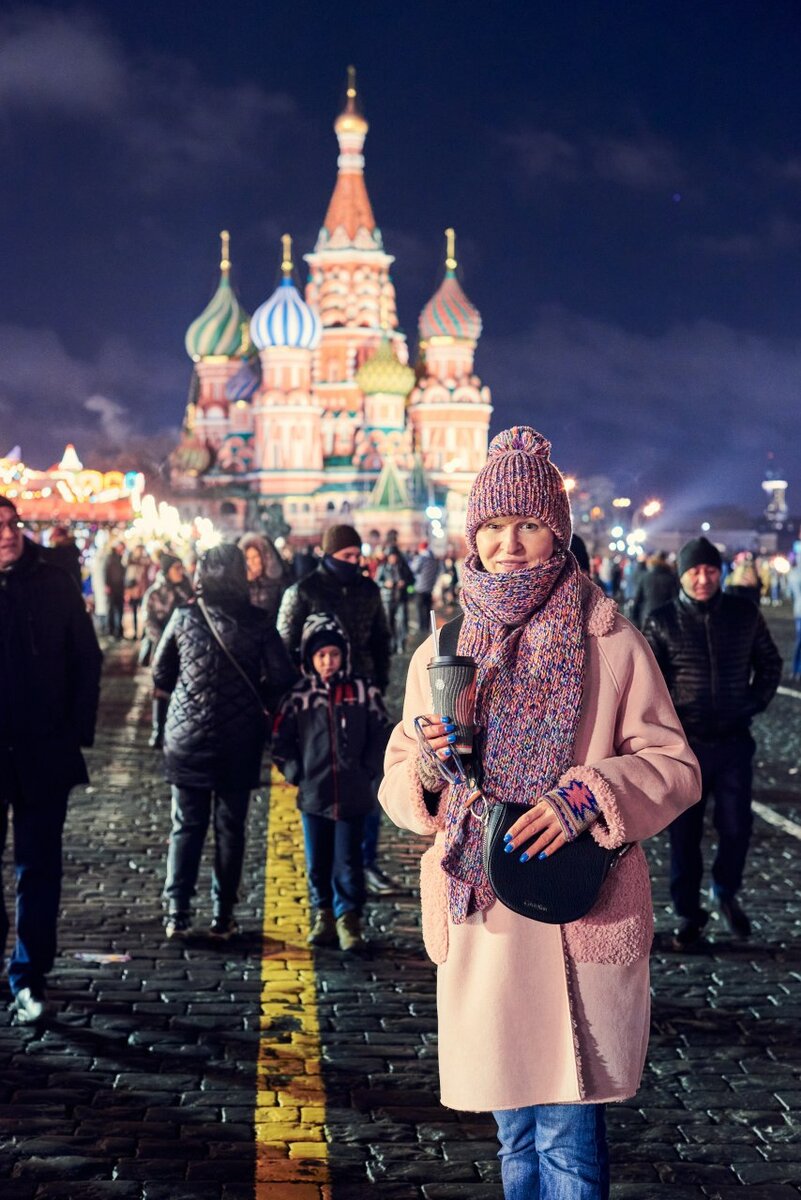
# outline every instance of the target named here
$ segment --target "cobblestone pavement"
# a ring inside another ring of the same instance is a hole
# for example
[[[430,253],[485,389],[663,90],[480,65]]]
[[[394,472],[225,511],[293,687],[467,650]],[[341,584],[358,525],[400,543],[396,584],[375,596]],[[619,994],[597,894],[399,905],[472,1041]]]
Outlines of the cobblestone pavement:
[[[501,1196],[492,1123],[487,1117],[445,1111],[437,1100],[434,970],[422,954],[415,889],[420,841],[386,828],[383,863],[403,884],[400,893],[369,905],[370,956],[344,963],[337,951],[311,953],[304,947],[308,916],[298,824],[290,789],[277,785],[254,796],[238,939],[219,951],[200,934],[182,946],[162,938],[160,890],[170,812],[157,756],[148,749],[148,681],[127,644],[108,653],[99,736],[90,757],[94,788],[74,792],[66,833],[66,865],[60,955],[52,979],[53,1017],[38,1031],[12,1026],[10,1015],[0,1011],[0,1197],[23,1200],[351,1200],[375,1194],[386,1200],[497,1200]],[[701,953],[681,956],[666,948],[672,922],[666,899],[664,837],[650,844],[657,917],[653,970],[653,1034],[643,1087],[634,1101],[609,1109],[615,1198],[728,1200],[749,1190],[753,1200],[780,1200],[801,1194],[801,914],[798,837],[758,816],[743,903],[755,921],[750,943],[734,943],[716,918]],[[756,798],[771,813],[801,825],[801,691],[786,687],[759,723]],[[786,660],[793,626],[783,611],[769,615]],[[207,870],[198,903],[198,928],[209,918]],[[91,963],[76,955],[130,954],[127,962]]]

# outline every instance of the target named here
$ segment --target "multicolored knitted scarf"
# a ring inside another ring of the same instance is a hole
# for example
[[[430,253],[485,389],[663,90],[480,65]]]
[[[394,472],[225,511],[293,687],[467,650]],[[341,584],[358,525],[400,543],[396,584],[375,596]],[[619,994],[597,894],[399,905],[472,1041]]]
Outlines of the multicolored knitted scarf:
[[[585,646],[580,573],[573,555],[559,549],[546,563],[512,573],[492,574],[483,570],[476,555],[468,557],[463,568],[461,601],[465,616],[459,639],[459,653],[475,656],[478,666],[477,712],[478,750],[481,755],[484,793],[490,802],[508,800],[532,804],[552,788],[573,761],[573,750],[581,707],[584,677]],[[442,865],[449,877],[449,907],[452,920],[461,924],[470,914],[488,907],[496,900],[482,866],[482,825],[467,812],[468,789],[461,783],[449,788],[445,818],[446,846]]]

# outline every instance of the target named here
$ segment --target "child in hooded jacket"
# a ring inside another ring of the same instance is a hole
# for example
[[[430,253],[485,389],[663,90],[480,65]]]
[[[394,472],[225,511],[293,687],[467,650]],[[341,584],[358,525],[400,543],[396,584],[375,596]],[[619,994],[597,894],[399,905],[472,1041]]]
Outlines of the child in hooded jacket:
[[[316,913],[308,941],[314,946],[338,946],[348,953],[362,949],[361,914],[365,899],[362,835],[365,816],[376,808],[376,790],[390,727],[379,689],[350,671],[350,644],[342,626],[335,616],[317,613],[306,618],[301,639],[302,679],[284,696],[273,729],[273,759],[289,783],[298,786],[297,804],[301,812],[311,903]]]

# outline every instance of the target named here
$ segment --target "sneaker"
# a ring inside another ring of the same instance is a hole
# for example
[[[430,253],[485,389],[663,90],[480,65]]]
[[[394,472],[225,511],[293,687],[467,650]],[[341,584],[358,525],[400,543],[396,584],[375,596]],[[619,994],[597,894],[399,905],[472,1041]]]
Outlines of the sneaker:
[[[191,915],[187,912],[173,912],[168,914],[165,920],[165,932],[167,939],[179,939],[188,935],[191,933]]]
[[[751,924],[750,920],[735,898],[718,897],[717,902],[720,913],[734,936],[741,940],[747,940],[751,934]]]
[[[209,936],[220,941],[226,941],[238,933],[238,926],[236,921],[232,915],[217,914],[213,917],[209,927]]]
[[[336,921],[336,935],[338,939],[340,949],[347,953],[357,953],[363,950],[366,945],[361,932],[361,924],[359,914],[354,911],[350,911],[343,914]]]
[[[364,867],[364,876],[366,889],[369,895],[385,895],[400,891],[400,885],[377,866]]]
[[[318,947],[326,947],[338,945],[337,926],[334,920],[333,911],[329,908],[317,908],[312,928],[307,938],[307,944]]]
[[[12,1005],[15,1023],[21,1025],[29,1025],[34,1024],[42,1020],[46,1014],[46,1004],[44,990],[25,987],[14,995]]]
[[[706,910],[700,909],[694,917],[682,919],[678,929],[674,935],[672,941],[673,949],[680,951],[697,947],[702,940],[702,934],[710,915]]]

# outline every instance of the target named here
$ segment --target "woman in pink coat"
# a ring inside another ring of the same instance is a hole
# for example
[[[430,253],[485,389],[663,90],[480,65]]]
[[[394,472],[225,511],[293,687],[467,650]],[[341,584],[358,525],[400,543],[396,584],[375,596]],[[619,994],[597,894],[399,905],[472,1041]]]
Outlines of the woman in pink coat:
[[[506,1200],[544,1196],[594,1200],[608,1196],[609,1173],[603,1104],[632,1097],[642,1076],[649,1026],[648,958],[653,926],[649,876],[642,849],[635,843],[610,873],[593,908],[583,919],[564,926],[544,924],[516,914],[496,900],[481,866],[481,824],[467,812],[465,785],[447,786],[415,738],[414,718],[427,714],[429,747],[444,758],[454,737],[448,714],[432,714],[426,666],[433,652],[430,638],[416,652],[410,665],[403,718],[389,742],[380,800],[396,825],[435,838],[421,862],[423,934],[428,953],[438,965],[439,1052],[442,1102],[455,1109],[493,1112],[497,1125]],[[457,650],[478,660],[476,739],[486,800],[528,803],[528,811],[508,830],[507,845],[523,873],[535,855],[552,855],[586,828],[607,848],[638,842],[658,832],[700,796],[699,771],[647,643],[603,592],[581,574],[569,549],[572,516],[562,477],[550,460],[550,444],[533,430],[522,426],[496,436],[469,496],[461,602],[465,613]]]

